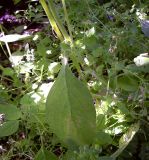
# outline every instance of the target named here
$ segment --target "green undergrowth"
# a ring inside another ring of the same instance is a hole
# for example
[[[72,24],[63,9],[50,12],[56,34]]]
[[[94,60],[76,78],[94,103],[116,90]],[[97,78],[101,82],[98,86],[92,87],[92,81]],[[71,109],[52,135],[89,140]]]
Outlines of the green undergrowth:
[[[29,37],[17,37],[11,34],[12,30],[6,32],[12,35],[12,42],[5,42],[11,37],[6,37],[6,40],[1,40],[1,46],[0,57],[5,59],[0,61],[0,155],[2,160],[13,160],[17,159],[30,160],[115,160],[147,160],[149,157],[148,151],[149,147],[148,123],[149,91],[149,66],[148,62],[149,40],[147,36],[142,32],[141,19],[148,20],[149,13],[147,1],[135,0],[127,2],[123,0],[100,1],[94,0],[90,0],[74,1],[70,0],[64,1],[57,0],[53,1],[49,0],[46,4],[52,17],[47,19],[45,12],[44,0],[40,0],[34,7],[32,3],[28,3],[28,9],[23,12],[27,19],[37,23],[44,23],[42,30]],[[12,46],[16,43],[20,44],[21,48],[13,50]],[[1,32],[8,29],[1,24]],[[15,15],[21,18],[22,14],[19,12]],[[16,26],[16,33],[19,28],[24,26]]]

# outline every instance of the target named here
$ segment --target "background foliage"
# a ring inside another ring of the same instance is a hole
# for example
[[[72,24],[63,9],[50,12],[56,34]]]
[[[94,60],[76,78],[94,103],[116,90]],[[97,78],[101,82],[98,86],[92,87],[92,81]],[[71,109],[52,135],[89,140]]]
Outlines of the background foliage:
[[[32,160],[30,159],[73,160],[126,160],[144,160],[148,159],[149,138],[148,133],[149,79],[149,66],[148,62],[149,40],[149,17],[148,2],[145,0],[133,0],[129,1],[119,0],[108,0],[104,1],[100,0],[66,0],[66,9],[61,0],[55,0],[52,7],[57,14],[55,21],[59,19],[61,24],[58,28],[64,37],[60,40],[55,29],[51,27],[43,7],[39,1],[29,1],[25,2],[20,0],[4,2],[3,0],[0,3],[0,13],[1,33],[0,40],[1,44],[0,53],[0,138],[0,152],[2,160],[21,159]],[[65,55],[68,60],[68,66],[64,67],[63,60]],[[47,2],[50,12],[51,0]],[[83,106],[87,108],[82,109]]]

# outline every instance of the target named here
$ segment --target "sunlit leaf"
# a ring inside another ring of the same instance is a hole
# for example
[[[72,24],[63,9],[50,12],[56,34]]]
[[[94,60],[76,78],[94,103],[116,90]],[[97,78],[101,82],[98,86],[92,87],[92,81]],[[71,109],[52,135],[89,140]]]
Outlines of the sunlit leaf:
[[[50,63],[49,67],[48,65],[48,70],[52,73],[50,74],[58,73],[58,71],[59,71],[61,66],[60,63],[54,62],[52,63]]]
[[[148,53],[143,53],[145,54],[141,54],[135,58],[134,59],[135,64],[138,66],[144,66],[148,64],[149,64],[149,57]]]
[[[104,114],[99,114],[96,119],[97,119],[96,122],[98,131],[99,130],[101,130],[105,128],[106,126],[105,122],[106,124],[106,118]]]
[[[69,66],[63,66],[56,81],[52,87],[47,98],[46,106],[47,120],[48,123],[51,129],[60,139],[68,144],[91,144],[93,141],[95,133],[96,125],[96,119],[95,110],[91,96],[85,85],[81,82],[74,76],[73,75],[68,67]]]
[[[1,43],[2,42],[7,42],[5,43],[12,42],[13,42],[26,39],[32,36],[28,35],[23,35],[15,34],[11,34],[9,35],[5,35],[1,37],[0,38]]]
[[[95,34],[95,28],[93,27],[87,31],[86,32],[86,36],[89,37]]]
[[[111,157],[115,158],[118,157],[127,146],[130,142],[136,133],[137,132],[138,132],[140,126],[139,123],[135,123],[137,124],[133,124],[129,129],[121,138],[119,142],[119,148]]]

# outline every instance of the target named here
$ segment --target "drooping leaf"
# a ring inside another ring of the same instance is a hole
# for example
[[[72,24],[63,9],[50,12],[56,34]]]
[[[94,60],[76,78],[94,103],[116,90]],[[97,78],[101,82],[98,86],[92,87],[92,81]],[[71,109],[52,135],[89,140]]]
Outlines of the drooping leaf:
[[[127,146],[133,138],[136,133],[136,131],[137,133],[140,127],[140,124],[138,123],[136,123],[132,125],[129,129],[120,139],[119,144],[119,149],[110,157],[114,158],[118,157]]]
[[[15,121],[9,121],[5,122],[2,124],[0,124],[0,138],[3,137],[11,135],[17,131],[19,126],[19,121],[17,120],[13,120]]]
[[[48,151],[44,148],[42,147],[38,152],[35,157],[35,160],[58,160],[58,159],[53,153]]]
[[[129,75],[125,74],[127,75],[123,75],[117,78],[117,81],[118,87],[126,91],[136,91],[138,88],[139,87],[138,80],[136,77],[128,74]]]
[[[0,41],[3,42],[7,43],[12,42],[13,42],[26,39],[31,37],[31,35],[23,35],[15,34],[11,34],[9,35],[5,35],[1,37],[0,36]]]
[[[68,67],[69,66],[62,66],[62,68],[59,74],[57,79],[51,89],[47,98],[46,107],[47,121],[52,131],[63,141],[68,144],[91,144],[94,138],[96,127],[96,117],[95,110],[91,96],[88,90],[85,85],[81,82],[73,75]]]

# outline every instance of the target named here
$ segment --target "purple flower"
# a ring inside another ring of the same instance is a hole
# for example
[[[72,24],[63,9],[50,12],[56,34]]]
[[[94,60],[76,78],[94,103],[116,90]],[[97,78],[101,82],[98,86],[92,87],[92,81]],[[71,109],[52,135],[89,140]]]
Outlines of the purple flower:
[[[14,16],[7,13],[4,14],[4,15],[0,17],[0,23],[2,24],[6,22],[7,23],[15,23],[20,21]]]
[[[112,15],[107,14],[107,17],[110,21],[114,21],[115,17]]]
[[[146,37],[149,37],[149,20],[142,20],[140,21],[141,25],[142,31]]]

